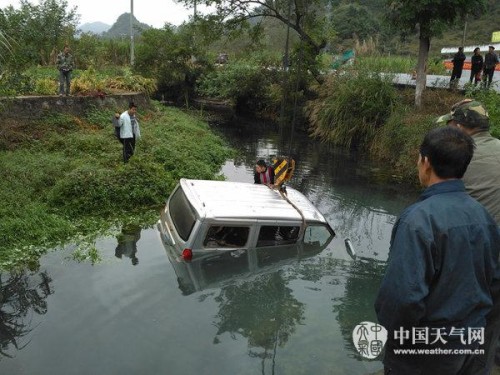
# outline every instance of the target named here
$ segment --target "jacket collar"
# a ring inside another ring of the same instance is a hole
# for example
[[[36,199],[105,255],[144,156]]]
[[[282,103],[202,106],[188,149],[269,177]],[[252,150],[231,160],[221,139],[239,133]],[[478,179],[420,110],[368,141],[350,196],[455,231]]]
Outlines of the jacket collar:
[[[420,194],[419,201],[424,200],[434,195],[453,192],[465,192],[465,187],[463,181],[460,179],[451,179],[453,180],[448,180],[438,183],[432,185],[425,189],[421,195]]]

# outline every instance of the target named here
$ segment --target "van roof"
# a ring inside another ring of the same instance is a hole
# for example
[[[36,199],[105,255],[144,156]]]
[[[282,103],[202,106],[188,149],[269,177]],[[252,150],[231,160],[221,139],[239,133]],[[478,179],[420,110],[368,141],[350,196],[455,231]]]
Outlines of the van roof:
[[[282,197],[278,191],[271,189],[264,185],[248,183],[223,181],[198,180],[184,179],[180,179],[180,184],[188,199],[201,217],[218,219],[255,220],[270,220],[301,221],[302,219],[298,211]],[[287,198],[300,209],[306,221],[326,223],[325,218],[309,200],[301,193],[287,186]]]

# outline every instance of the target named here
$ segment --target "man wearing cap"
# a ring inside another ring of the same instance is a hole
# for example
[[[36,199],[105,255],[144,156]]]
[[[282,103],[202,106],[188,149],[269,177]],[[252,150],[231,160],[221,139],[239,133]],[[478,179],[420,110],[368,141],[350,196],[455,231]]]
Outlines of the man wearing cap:
[[[480,102],[472,99],[466,99],[453,106],[450,113],[441,117],[436,121],[459,129],[473,138],[476,147],[471,161],[463,177],[464,184],[469,194],[485,206],[496,222],[500,227],[500,140],[492,137],[489,131],[489,117],[486,109]],[[486,351],[485,356],[478,356],[474,358],[475,362],[467,374],[488,374],[493,364],[495,349],[500,331],[500,296],[497,291],[496,302],[493,309],[488,316],[488,321],[485,334],[486,339],[485,346]]]
[[[494,52],[495,48],[494,46],[489,46],[489,52],[485,54],[484,62],[483,77],[485,87],[488,88],[490,87],[493,77],[496,65],[500,62],[499,61],[497,54]]]
[[[378,320],[388,331],[384,360],[384,373],[392,375],[458,375],[472,359],[472,355],[463,349],[474,350],[480,345],[479,340],[470,340],[461,334],[470,334],[471,330],[482,332],[486,323],[486,316],[492,309],[492,287],[500,283],[500,269],[498,261],[500,250],[500,231],[493,219],[484,207],[467,194],[461,178],[465,172],[473,154],[474,144],[470,136],[452,127],[439,127],[427,133],[420,147],[417,165],[419,179],[425,189],[417,201],[403,211],[393,227],[388,264],[375,304]]]
[[[445,124],[456,127],[472,137],[476,146],[474,155],[463,178],[466,188],[470,195],[484,205],[494,218],[498,225],[500,225],[500,140],[493,137],[489,131],[489,117],[487,111],[481,102],[471,99],[466,99],[453,106],[450,113],[440,117],[437,121],[438,123]]]

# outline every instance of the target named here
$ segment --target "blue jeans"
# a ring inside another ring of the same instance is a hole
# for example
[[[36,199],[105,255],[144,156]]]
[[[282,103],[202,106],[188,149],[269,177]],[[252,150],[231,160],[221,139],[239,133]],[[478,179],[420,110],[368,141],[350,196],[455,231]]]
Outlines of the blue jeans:
[[[65,93],[68,95],[70,94],[71,71],[68,71],[60,70],[59,81],[59,94],[62,95]],[[64,89],[66,85],[66,93]]]

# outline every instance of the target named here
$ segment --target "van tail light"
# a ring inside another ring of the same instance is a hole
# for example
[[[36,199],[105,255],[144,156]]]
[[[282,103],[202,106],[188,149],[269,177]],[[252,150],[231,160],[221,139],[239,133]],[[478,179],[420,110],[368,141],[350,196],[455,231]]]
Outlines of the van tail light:
[[[191,261],[193,256],[192,251],[191,249],[187,248],[183,250],[182,254],[182,258],[186,261]]]

